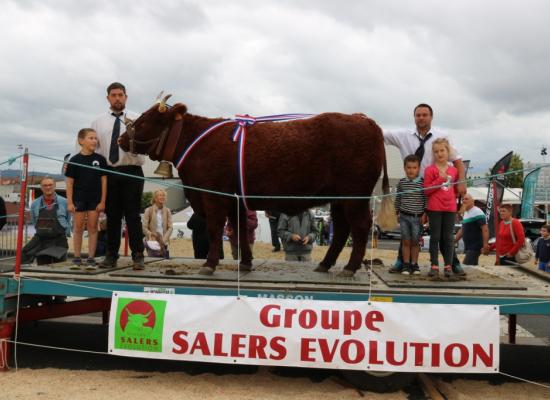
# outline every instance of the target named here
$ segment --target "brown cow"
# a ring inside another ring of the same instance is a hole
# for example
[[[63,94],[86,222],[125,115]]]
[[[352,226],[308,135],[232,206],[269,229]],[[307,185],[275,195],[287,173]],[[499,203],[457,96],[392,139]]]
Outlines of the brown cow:
[[[317,272],[327,272],[335,263],[351,231],[353,247],[349,262],[339,275],[351,276],[361,267],[372,221],[368,199],[338,199],[338,197],[363,197],[370,196],[383,168],[383,190],[388,193],[388,183],[383,136],[380,128],[373,120],[361,115],[348,115],[337,113],[324,113],[310,118],[285,122],[258,123],[248,128],[245,165],[246,196],[265,196],[264,198],[246,197],[248,208],[259,210],[277,210],[292,215],[309,208],[330,202],[334,229],[334,238],[324,258],[316,269]],[[235,226],[238,218],[242,259],[240,266],[242,270],[251,270],[252,255],[246,239],[246,214],[242,199],[237,212],[238,175],[237,160],[237,144],[231,140],[236,123],[229,123],[218,128],[194,148],[178,171],[184,185],[229,194],[225,195],[185,188],[185,194],[195,212],[206,217],[210,242],[208,257],[199,274],[212,274],[219,262],[219,251],[226,217]],[[187,147],[201,132],[223,119],[212,119],[189,114],[185,105],[177,104],[172,107],[165,105],[168,96],[159,101],[134,121],[127,121],[126,133],[118,140],[123,150],[149,155],[152,160],[167,160],[175,164]],[[290,196],[302,196],[307,198],[295,199]]]

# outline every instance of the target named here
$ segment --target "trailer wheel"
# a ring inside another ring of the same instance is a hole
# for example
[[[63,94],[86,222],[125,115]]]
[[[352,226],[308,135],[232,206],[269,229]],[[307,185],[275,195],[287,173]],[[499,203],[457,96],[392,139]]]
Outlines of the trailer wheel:
[[[346,380],[359,389],[379,393],[384,393],[395,392],[404,388],[413,382],[417,374],[410,373],[374,371],[342,370],[342,375]]]

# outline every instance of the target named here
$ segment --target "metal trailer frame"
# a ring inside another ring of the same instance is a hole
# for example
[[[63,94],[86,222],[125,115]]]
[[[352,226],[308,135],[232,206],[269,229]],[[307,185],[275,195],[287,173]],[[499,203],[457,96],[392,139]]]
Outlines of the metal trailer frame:
[[[240,280],[228,280],[227,276],[216,279],[216,275],[206,278],[195,275],[184,277],[119,276],[127,269],[131,272],[130,259],[122,257],[119,261],[123,268],[90,274],[47,272],[26,272],[24,267],[22,276],[17,276],[10,267],[10,259],[0,262],[6,272],[0,273],[0,333],[4,325],[13,325],[10,329],[4,327],[4,339],[13,329],[17,307],[18,295],[20,300],[19,322],[98,312],[103,312],[103,321],[107,322],[112,291],[171,293],[181,295],[236,296],[306,299],[344,301],[387,301],[403,303],[466,304],[500,305],[500,314],[509,315],[509,343],[515,343],[516,314],[550,315],[550,288],[541,289],[525,288],[527,290],[447,288],[430,289],[390,287],[378,279],[370,285],[370,281],[350,284],[349,278],[344,279],[332,278],[321,282],[315,280],[314,265],[300,264],[305,274],[313,279],[292,282],[292,279],[279,281],[245,280],[256,272],[240,272]],[[47,301],[53,297],[78,297],[86,300],[56,303]],[[184,263],[198,269],[203,261],[181,258]],[[148,267],[158,265],[159,259],[146,259]],[[223,261],[222,266],[235,266],[235,261]],[[255,261],[259,266],[267,262]],[[292,263],[281,264],[290,267]]]

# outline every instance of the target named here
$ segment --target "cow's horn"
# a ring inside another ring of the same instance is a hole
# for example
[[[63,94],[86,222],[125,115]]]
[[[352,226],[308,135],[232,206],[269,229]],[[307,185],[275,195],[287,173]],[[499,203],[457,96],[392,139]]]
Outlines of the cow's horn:
[[[166,105],[166,101],[172,96],[171,94],[167,94],[161,101],[160,99],[159,106],[159,112],[163,113],[167,110]]]
[[[161,100],[164,93],[164,91],[161,91],[158,95],[155,100],[156,103],[160,103]]]

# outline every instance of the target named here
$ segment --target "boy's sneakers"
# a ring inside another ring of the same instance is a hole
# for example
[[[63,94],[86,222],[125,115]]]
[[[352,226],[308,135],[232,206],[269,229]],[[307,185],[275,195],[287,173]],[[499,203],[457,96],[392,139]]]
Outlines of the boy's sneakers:
[[[402,270],[401,274],[404,275],[409,275],[411,272],[412,267],[411,264],[407,263],[405,263],[402,268]]]
[[[96,266],[96,262],[94,258],[89,257],[88,259],[87,257],[86,264],[89,266],[94,267]]]
[[[80,257],[74,257],[72,261],[74,265],[79,266],[83,265],[82,264],[82,261]]]
[[[392,273],[402,273],[403,271],[403,262],[398,258],[395,262],[390,268],[389,272]]]
[[[439,276],[439,267],[434,265],[432,265],[428,274],[429,277],[434,277]]]
[[[396,273],[400,274],[403,273],[404,268],[403,264],[399,263],[400,264],[395,263],[397,264],[392,265],[389,270],[390,273]]]
[[[418,264],[416,263],[412,265],[410,272],[410,274],[415,275],[420,275],[420,269]]]
[[[452,270],[451,266],[445,266],[444,269],[444,275],[446,278],[450,278],[452,274]]]

